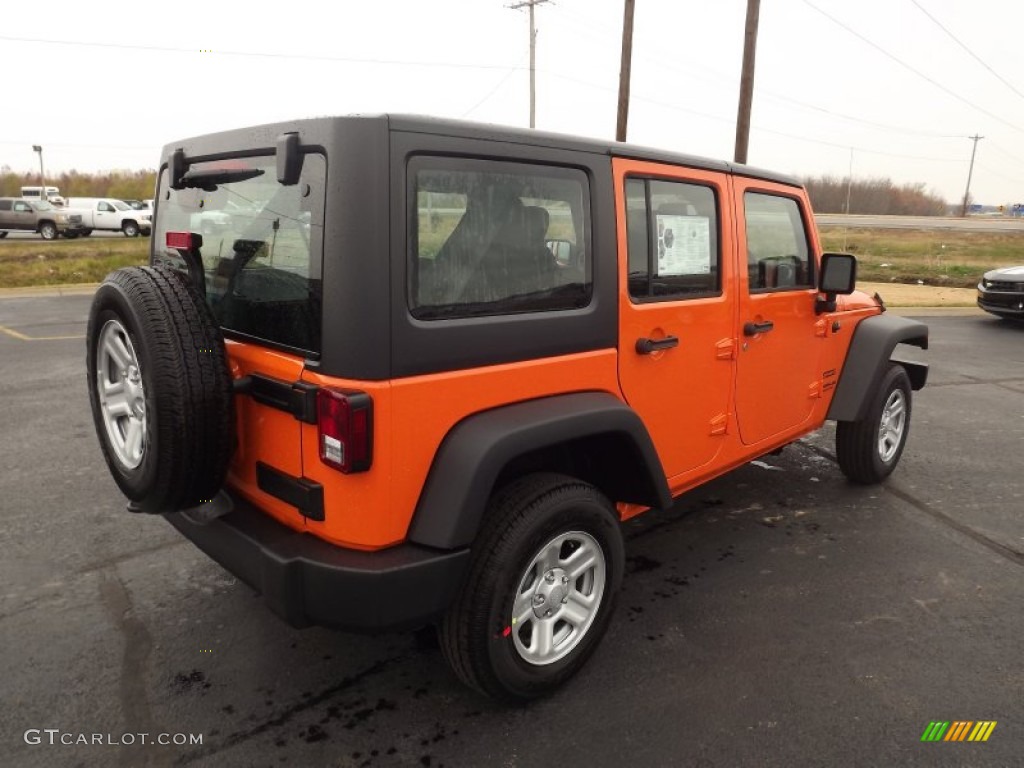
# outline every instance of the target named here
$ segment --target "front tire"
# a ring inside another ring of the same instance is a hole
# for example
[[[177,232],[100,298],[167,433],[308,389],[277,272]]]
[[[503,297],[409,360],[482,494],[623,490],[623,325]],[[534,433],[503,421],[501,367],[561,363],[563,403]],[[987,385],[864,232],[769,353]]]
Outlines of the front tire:
[[[837,460],[841,470],[852,481],[867,485],[879,483],[888,477],[898,464],[908,437],[912,404],[911,383],[904,367],[891,362],[881,381],[864,418],[857,422],[838,422],[836,436]]]
[[[132,221],[123,222],[122,231],[126,237],[138,237],[140,232],[138,225]]]
[[[512,482],[494,496],[465,582],[439,628],[442,651],[458,677],[473,688],[498,699],[520,704],[547,694],[571,678],[593,653],[608,627],[623,574],[624,550],[618,517],[612,504],[596,488],[567,476],[536,473]]]
[[[49,241],[56,240],[59,234],[56,225],[51,222],[43,222],[39,227],[39,232],[43,239]]]

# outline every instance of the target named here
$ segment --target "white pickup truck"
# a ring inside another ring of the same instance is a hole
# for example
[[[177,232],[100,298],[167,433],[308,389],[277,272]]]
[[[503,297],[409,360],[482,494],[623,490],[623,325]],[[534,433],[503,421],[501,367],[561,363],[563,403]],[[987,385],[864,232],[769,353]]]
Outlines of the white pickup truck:
[[[152,225],[152,210],[135,210],[122,201],[109,198],[68,198],[64,209],[82,216],[82,235],[89,235],[94,230],[122,231],[127,237],[135,237],[141,234],[149,236]]]

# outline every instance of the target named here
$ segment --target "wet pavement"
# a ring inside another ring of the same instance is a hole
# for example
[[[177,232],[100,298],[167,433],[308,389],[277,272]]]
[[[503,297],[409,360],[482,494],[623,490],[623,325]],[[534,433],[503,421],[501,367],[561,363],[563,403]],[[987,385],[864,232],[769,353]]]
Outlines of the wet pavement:
[[[257,596],[187,543],[161,518],[129,515],[101,459],[86,398],[83,339],[88,296],[0,298],[0,345],[0,628],[4,701],[0,716],[0,764],[14,766],[481,766],[706,766],[1019,765],[1024,736],[1024,616],[1024,462],[1024,328],[983,316],[931,317],[932,349],[912,352],[932,365],[931,383],[915,397],[910,443],[894,476],[882,487],[848,485],[833,461],[832,427],[682,497],[671,511],[649,513],[626,524],[628,571],[611,630],[585,670],[557,695],[521,709],[505,709],[462,687],[449,672],[429,632],[362,637],[322,629],[292,630],[269,613]],[[924,730],[933,721],[997,721],[986,743],[921,743]],[[202,744],[140,744],[142,733],[152,740],[201,737]]]

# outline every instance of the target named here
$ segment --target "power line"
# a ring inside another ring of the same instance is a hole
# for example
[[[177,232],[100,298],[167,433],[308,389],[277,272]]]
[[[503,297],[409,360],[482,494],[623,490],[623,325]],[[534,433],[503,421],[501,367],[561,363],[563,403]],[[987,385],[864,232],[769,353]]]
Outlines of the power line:
[[[919,77],[923,79],[942,91],[974,109],[999,122],[1019,132],[1024,133],[1024,129],[1004,119],[984,108],[974,103],[905,62],[879,45],[847,25],[835,17],[818,7],[808,0],[802,0],[804,4],[830,20],[854,36]]]
[[[435,67],[444,68],[490,70],[507,70],[509,65],[429,61],[418,61],[302,54],[279,53],[259,51],[213,50],[206,54],[258,58],[367,64],[395,66]],[[199,50],[179,47],[97,42],[4,36],[0,34],[0,41],[57,45],[140,51],[197,54]]]
[[[472,107],[468,110],[462,113],[461,117],[466,118],[474,112],[500,90],[511,77],[513,75],[522,68],[521,61],[517,66],[510,68],[508,72],[501,78],[495,86]]]
[[[852,148],[858,152],[896,158],[931,162],[960,163],[964,161],[955,158],[909,155],[871,149],[845,143],[835,142],[768,128],[753,123],[753,129],[762,132],[781,136],[804,142],[848,150]],[[631,100],[651,104],[714,121],[734,125],[734,118],[728,118],[642,95],[631,94]],[[616,93],[614,89],[578,78],[549,70],[540,69],[545,75],[606,92]]]
[[[1012,183],[1019,184],[1021,179],[1017,178],[1012,178],[995,170],[983,163],[977,162],[976,164],[979,169],[985,170],[988,174],[993,175],[1004,180]]]
[[[773,93],[764,89],[759,89],[759,94],[780,101],[789,102],[799,107],[828,115],[834,117],[868,126],[882,132],[912,136],[920,136],[929,138],[956,139],[964,138],[962,133],[954,134],[915,129],[903,128],[842,113],[804,102],[785,96]]]
[[[914,136],[949,139],[962,139],[965,133],[940,132],[901,127],[835,111],[776,92],[761,86],[757,89],[759,97],[773,99],[836,118],[867,126],[879,131]],[[691,77],[702,76],[709,81],[724,82],[733,85],[736,78],[692,60],[686,60],[686,64],[694,69],[684,69],[674,62],[646,53],[634,53],[634,58],[652,63],[669,70]],[[571,21],[575,28],[575,34],[590,38],[601,45],[605,42],[581,29],[576,25],[582,25],[606,37],[618,39],[618,34],[606,28],[595,25],[584,17],[567,11],[559,6],[554,6],[556,13]]]
[[[1021,164],[1024,165],[1024,160],[1009,152],[996,143],[990,141],[989,147],[996,150],[1004,155]]]
[[[1018,97],[1024,98],[1024,94],[1003,77],[976,54],[964,43],[959,39],[946,27],[930,13],[916,0],[909,0],[915,6],[948,36],[973,58],[1007,87],[1015,93]]]

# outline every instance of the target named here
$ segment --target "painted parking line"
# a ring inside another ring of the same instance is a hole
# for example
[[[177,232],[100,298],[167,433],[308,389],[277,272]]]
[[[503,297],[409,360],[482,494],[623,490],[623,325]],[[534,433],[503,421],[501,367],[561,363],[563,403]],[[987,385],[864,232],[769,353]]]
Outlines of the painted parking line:
[[[84,335],[39,336],[28,336],[5,326],[0,325],[0,332],[18,340],[27,341],[73,340],[81,340],[86,339]]]

